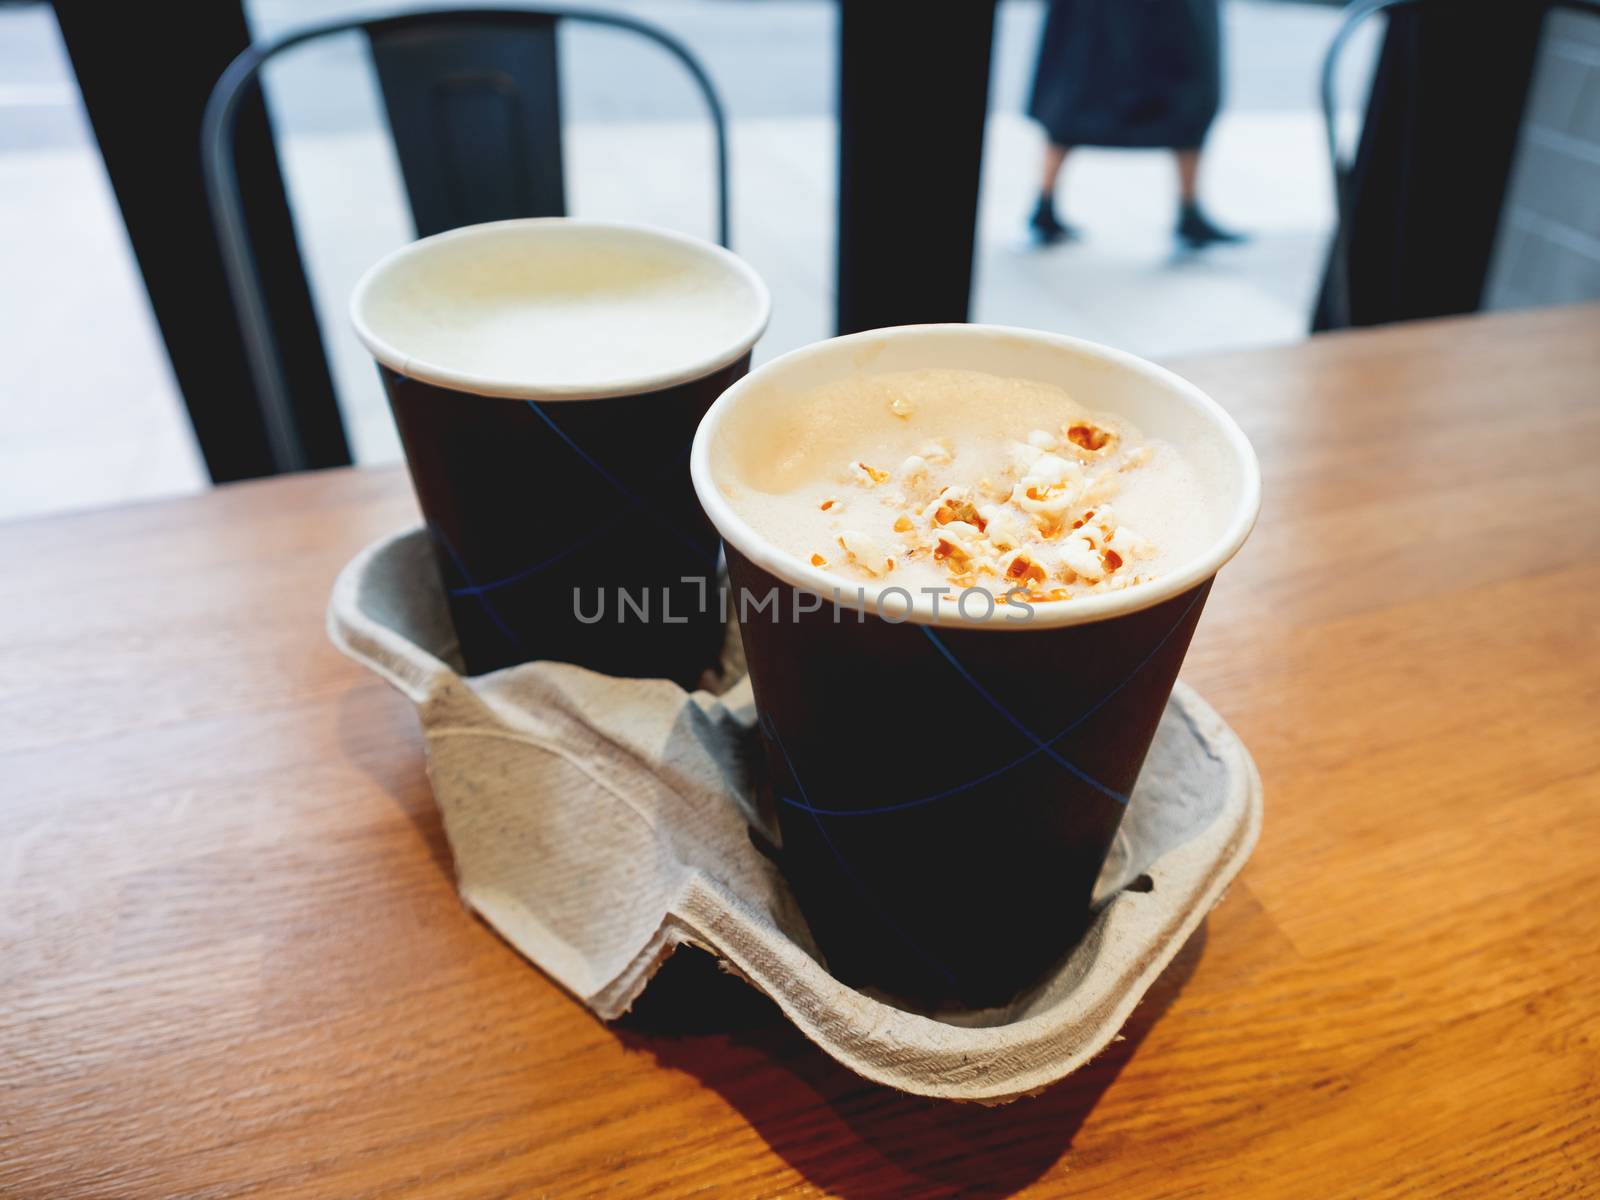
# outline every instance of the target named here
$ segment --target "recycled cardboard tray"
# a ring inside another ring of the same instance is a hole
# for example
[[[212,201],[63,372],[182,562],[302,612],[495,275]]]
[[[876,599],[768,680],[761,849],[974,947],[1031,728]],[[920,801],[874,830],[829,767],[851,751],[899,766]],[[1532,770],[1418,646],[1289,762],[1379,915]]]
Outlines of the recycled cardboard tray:
[[[903,1091],[937,1098],[998,1103],[1040,1090],[1077,1069],[1110,1043],[1141,997],[1222,895],[1257,843],[1262,814],[1261,784],[1253,762],[1237,736],[1195,692],[1180,682],[1173,694],[1097,890],[1098,915],[1083,940],[1049,977],[1003,1009],[923,1014],[844,985],[829,974],[775,865],[756,847],[754,712],[747,680],[739,676],[736,643],[724,688],[689,693],[669,681],[616,679],[563,663],[535,662],[465,679],[425,532],[419,529],[386,538],[363,551],[339,576],[328,609],[328,632],[337,648],[383,677],[416,705],[424,734],[430,778],[454,855],[460,894],[506,940],[604,1020],[623,1014],[678,945],[698,945],[762,992],[818,1047],[861,1076]]]

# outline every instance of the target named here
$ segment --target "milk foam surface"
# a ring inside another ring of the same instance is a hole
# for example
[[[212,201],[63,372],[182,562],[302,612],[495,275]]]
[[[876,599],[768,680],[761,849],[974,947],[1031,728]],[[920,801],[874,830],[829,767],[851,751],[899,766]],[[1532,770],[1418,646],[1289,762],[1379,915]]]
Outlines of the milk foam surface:
[[[744,277],[710,253],[626,228],[551,225],[422,244],[415,256],[397,263],[368,298],[364,317],[375,334],[419,365],[481,378],[555,388],[594,385],[669,373],[720,357],[724,362],[753,337],[753,324],[764,303]]]
[[[759,414],[740,413],[728,423],[718,461],[718,487],[745,521],[778,546],[841,580],[843,586],[966,587],[1048,603],[1135,586],[1201,554],[1207,547],[1206,497],[1194,469],[1173,446],[1147,439],[1124,419],[1095,411],[1054,385],[963,370],[931,369],[860,376],[789,398]]]

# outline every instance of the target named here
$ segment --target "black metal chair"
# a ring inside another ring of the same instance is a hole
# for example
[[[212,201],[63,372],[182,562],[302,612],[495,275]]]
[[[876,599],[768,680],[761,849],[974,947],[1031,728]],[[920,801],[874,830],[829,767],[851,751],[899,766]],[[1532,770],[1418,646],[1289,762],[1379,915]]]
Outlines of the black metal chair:
[[[1351,0],[1341,23],[1324,56],[1321,70],[1319,94],[1336,205],[1336,222],[1321,305],[1323,320],[1328,328],[1343,328],[1352,324],[1351,259],[1351,230],[1354,223],[1354,199],[1352,193],[1353,163],[1346,162],[1340,150],[1336,122],[1336,76],[1341,54],[1358,29],[1373,17],[1393,11],[1424,8],[1431,0]],[[1600,0],[1541,0],[1537,13],[1541,19],[1552,10],[1561,9],[1588,13],[1600,17]]]
[[[366,34],[418,237],[485,220],[566,215],[557,66],[556,28],[564,20],[617,29],[652,41],[680,61],[705,98],[713,130],[717,235],[722,245],[729,245],[729,210],[726,127],[721,102],[705,69],[681,43],[656,27],[630,17],[582,9],[544,7],[420,10],[313,25],[252,46],[231,63],[215,87],[204,113],[201,152],[208,196],[276,466],[280,472],[304,469],[308,464],[290,379],[286,376],[260,268],[247,227],[235,159],[236,124],[242,100],[256,87],[262,66],[290,48],[355,30]]]

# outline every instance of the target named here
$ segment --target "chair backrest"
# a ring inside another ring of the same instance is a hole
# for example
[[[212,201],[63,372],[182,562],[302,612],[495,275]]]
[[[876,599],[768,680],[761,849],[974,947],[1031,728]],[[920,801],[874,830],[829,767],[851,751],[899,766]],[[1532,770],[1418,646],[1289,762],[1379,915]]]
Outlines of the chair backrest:
[[[467,224],[514,217],[566,215],[556,37],[558,23],[571,21],[617,29],[652,41],[680,61],[704,97],[713,131],[717,238],[723,246],[730,242],[726,126],[721,102],[704,68],[680,42],[655,27],[631,17],[583,9],[543,7],[428,9],[308,26],[247,48],[222,74],[206,106],[201,137],[202,165],[222,255],[278,471],[294,471],[309,466],[298,426],[305,416],[295,406],[293,381],[287,378],[274,329],[272,300],[266,293],[244,213],[233,145],[239,109],[266,63],[287,50],[323,38],[359,30],[367,37],[418,236],[425,236]]]
[[[1352,229],[1354,222],[1354,198],[1352,194],[1352,165],[1346,162],[1340,150],[1337,127],[1336,77],[1342,52],[1359,28],[1373,17],[1390,11],[1426,8],[1432,0],[1352,0],[1322,60],[1319,94],[1336,207],[1336,222],[1321,305],[1326,327],[1337,328],[1351,325],[1352,293],[1351,285]],[[1521,10],[1541,18],[1551,10],[1564,9],[1600,16],[1600,0],[1542,0],[1536,8]],[[1508,7],[1518,5],[1518,0],[1508,0]]]

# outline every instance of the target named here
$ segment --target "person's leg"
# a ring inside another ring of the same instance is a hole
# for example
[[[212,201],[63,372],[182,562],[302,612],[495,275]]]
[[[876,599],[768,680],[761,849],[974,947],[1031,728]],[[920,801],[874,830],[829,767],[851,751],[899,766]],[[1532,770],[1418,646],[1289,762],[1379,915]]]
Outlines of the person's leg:
[[[1196,148],[1180,149],[1175,151],[1180,192],[1180,202],[1185,208],[1197,204],[1197,183],[1200,160],[1200,151]]]
[[[1043,157],[1040,190],[1042,196],[1053,196],[1061,170],[1070,151],[1070,147],[1047,142]]]
[[[1078,232],[1059,218],[1055,204],[1055,193],[1061,171],[1071,148],[1051,142],[1046,145],[1042,161],[1039,193],[1034,210],[1028,222],[1029,235],[1036,244],[1046,245],[1078,238]]]
[[[1221,228],[1214,224],[1200,207],[1198,200],[1198,179],[1201,162],[1201,150],[1197,148],[1174,148],[1179,185],[1180,207],[1175,237],[1190,250],[1216,244],[1234,244],[1245,240],[1244,235]]]

